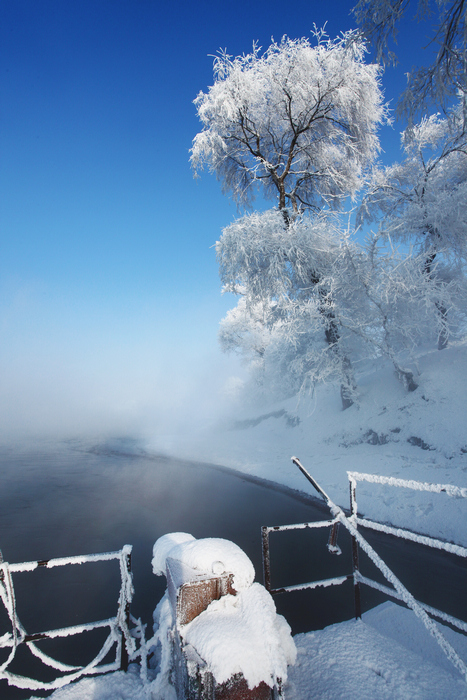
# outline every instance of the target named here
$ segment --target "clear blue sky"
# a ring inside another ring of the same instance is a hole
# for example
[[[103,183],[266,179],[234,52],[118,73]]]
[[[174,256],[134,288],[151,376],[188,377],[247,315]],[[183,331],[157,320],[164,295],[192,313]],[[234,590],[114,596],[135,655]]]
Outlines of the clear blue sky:
[[[193,179],[188,160],[192,139],[200,128],[192,100],[212,83],[212,56],[221,46],[234,55],[250,51],[254,39],[265,48],[272,38],[308,36],[312,26],[326,23],[330,37],[355,25],[349,13],[353,3],[268,0],[156,2],[152,0],[2,0],[0,7],[1,104],[0,121],[0,410],[4,436],[15,429],[64,431],[97,430],[160,430],[166,414],[188,413],[188,406],[209,404],[226,377],[237,370],[233,361],[221,356],[217,346],[217,325],[234,300],[221,297],[213,244],[236,213],[235,205],[221,194],[219,183],[207,173],[198,182]],[[403,65],[385,77],[387,98],[394,98],[403,86],[403,71],[417,60],[413,38],[418,28],[412,22],[401,35]],[[398,141],[397,132],[383,136],[383,146],[391,153]]]

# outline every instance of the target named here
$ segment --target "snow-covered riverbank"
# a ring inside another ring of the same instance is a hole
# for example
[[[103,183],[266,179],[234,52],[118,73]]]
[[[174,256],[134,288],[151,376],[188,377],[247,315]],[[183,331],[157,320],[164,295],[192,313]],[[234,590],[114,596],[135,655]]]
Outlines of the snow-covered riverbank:
[[[418,390],[408,394],[395,377],[391,364],[382,361],[366,362],[360,369],[358,379],[360,403],[342,412],[338,386],[318,386],[314,397],[305,397],[300,402],[295,398],[274,404],[246,408],[239,403],[221,419],[191,433],[155,436],[149,442],[147,450],[226,466],[309,493],[314,491],[290,460],[295,454],[334,501],[345,508],[349,506],[347,471],[356,471],[433,483],[452,484],[467,488],[467,343],[460,342],[443,351],[431,350],[418,354]],[[358,487],[359,512],[399,526],[403,526],[461,544],[467,545],[467,500],[447,498],[445,494],[421,494],[399,489],[363,484]]]

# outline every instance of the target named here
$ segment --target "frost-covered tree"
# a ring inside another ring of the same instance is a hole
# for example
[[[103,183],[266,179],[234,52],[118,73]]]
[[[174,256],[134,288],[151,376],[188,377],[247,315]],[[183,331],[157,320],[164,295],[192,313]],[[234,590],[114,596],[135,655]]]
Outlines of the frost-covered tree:
[[[409,392],[418,388],[413,372],[404,366],[399,357],[431,337],[439,316],[439,303],[454,313],[461,295],[465,300],[465,288],[454,279],[439,288],[432,276],[425,273],[425,254],[405,255],[396,250],[379,250],[377,238],[365,249],[351,240],[348,231],[345,236],[337,221],[328,214],[293,219],[287,226],[279,209],[244,216],[226,228],[216,248],[225,289],[240,296],[239,302],[221,322],[220,337],[222,348],[241,353],[256,380],[273,395],[291,395],[318,383],[340,378],[343,397],[352,400],[355,396],[355,389],[347,358],[387,356],[392,362],[398,377]],[[316,282],[308,283],[310,269],[315,270]],[[328,315],[322,312],[323,303],[328,305]]]
[[[364,345],[359,349],[363,356],[386,356],[392,361],[397,376],[408,391],[414,391],[417,387],[413,371],[404,366],[402,358],[412,355],[412,351],[424,343],[441,334],[445,327],[445,320],[439,312],[440,303],[456,323],[465,326],[465,314],[460,309],[465,309],[466,295],[465,279],[457,277],[445,282],[440,286],[437,279],[426,271],[426,257],[424,252],[417,254],[386,246],[381,250],[381,240],[377,235],[369,240],[365,250],[358,255],[349,256],[349,263],[353,268],[356,299],[353,307],[358,309],[348,317],[341,317],[342,326],[358,338]]]
[[[440,302],[454,319],[465,324],[465,316],[459,315],[460,308],[465,305],[467,289],[464,280],[456,278],[439,285],[433,275],[426,273],[424,252],[409,255],[396,249],[381,249],[375,237],[366,249],[355,243],[330,215],[298,218],[286,225],[280,211],[276,209],[244,216],[226,228],[216,248],[225,289],[240,296],[239,302],[221,322],[220,338],[223,349],[241,353],[258,383],[274,396],[295,394],[299,391],[312,388],[317,383],[340,379],[344,398],[355,399],[355,387],[347,364],[349,356],[355,359],[384,356],[392,361],[397,376],[409,392],[418,387],[413,372],[399,359],[443,329],[443,321],[439,313]],[[315,269],[318,282],[308,284],[309,269]],[[328,304],[329,315],[322,312],[322,303]],[[340,333],[328,342],[336,327]]]
[[[374,43],[378,62],[387,63],[396,62],[396,55],[389,47],[391,38],[395,42],[399,22],[409,8],[415,11],[416,19],[421,20],[429,17],[433,19],[433,34],[431,42],[437,48],[433,61],[429,66],[413,69],[408,75],[408,85],[402,95],[399,105],[399,112],[409,116],[433,103],[439,107],[444,107],[447,100],[460,92],[465,98],[467,94],[467,4],[464,0],[370,0],[359,0],[353,11],[366,39]]]
[[[207,164],[222,182],[224,191],[231,194],[240,205],[249,205],[258,189],[265,198],[276,199],[280,209],[290,208],[295,212],[304,208],[317,208],[339,202],[340,198],[353,195],[359,186],[362,173],[375,156],[379,147],[376,130],[385,113],[379,82],[380,67],[364,63],[365,47],[354,32],[348,32],[332,42],[320,31],[315,31],[316,46],[312,46],[307,38],[294,40],[284,37],[279,44],[274,43],[263,53],[255,46],[252,53],[234,58],[223,53],[214,60],[215,81],[206,94],[201,92],[194,102],[204,129],[194,138],[191,161],[196,174]]]
[[[338,207],[344,199],[354,195],[361,183],[362,177],[378,151],[377,127],[386,116],[379,82],[380,68],[364,63],[365,47],[354,32],[345,33],[339,39],[329,40],[322,31],[314,30],[315,46],[306,39],[292,40],[286,37],[279,44],[273,43],[263,54],[256,46],[251,53],[234,59],[223,52],[214,62],[215,83],[206,93],[200,93],[195,101],[203,129],[194,139],[191,160],[196,174],[207,164],[221,181],[225,192],[231,193],[239,205],[249,206],[257,192],[276,201],[281,215],[255,220],[245,217],[226,229],[218,247],[222,276],[233,292],[242,289],[248,303],[240,309],[242,318],[260,302],[270,311],[272,300],[277,313],[283,297],[270,288],[272,267],[266,268],[252,264],[263,255],[255,242],[255,235],[264,247],[264,256],[271,261],[272,257],[295,277],[299,251],[286,244],[288,228],[298,221],[304,226],[303,212],[313,212]],[[350,363],[344,354],[331,289],[323,285],[327,276],[316,262],[310,260],[307,269],[300,263],[300,292],[293,301],[298,308],[303,301],[303,290],[313,289],[316,307],[326,343],[323,357],[341,369],[343,407],[352,404],[353,381]],[[243,257],[233,252],[232,241],[242,239],[247,237],[251,253]],[[230,264],[236,265],[235,275],[226,272]],[[303,230],[310,230],[313,225],[307,224]],[[310,250],[305,241],[303,250]],[[290,307],[285,317],[290,319]]]
[[[223,234],[217,245],[217,252],[224,289],[241,296],[237,307],[229,312],[221,324],[220,338],[224,349],[240,351],[254,370],[273,390],[277,387],[289,394],[325,381],[338,378],[341,382],[343,406],[349,405],[354,399],[355,387],[348,357],[348,340],[353,341],[352,332],[344,327],[349,319],[359,319],[368,302],[357,288],[359,283],[348,258],[357,255],[355,246],[344,240],[335,220],[328,214],[298,217],[286,223],[280,210],[274,210],[246,215],[224,229]]]
[[[359,215],[360,220],[378,221],[380,228],[377,236],[415,246],[416,253],[422,255],[424,271],[438,289],[440,296],[438,306],[440,329],[438,343],[440,349],[446,347],[449,331],[446,307],[442,300],[442,287],[456,276],[467,260],[467,133],[464,127],[462,100],[446,119],[437,115],[423,119],[419,124],[408,129],[401,135],[405,158],[402,162],[374,171],[368,192],[363,200]]]
[[[265,393],[270,397],[281,397],[296,394],[302,384],[291,370],[291,366],[283,353],[283,331],[287,322],[285,310],[274,300],[263,300],[256,302],[241,292],[237,306],[230,310],[220,324],[219,337],[221,348],[226,352],[235,352],[241,355],[248,368],[255,392]],[[281,371],[285,366],[285,371]]]

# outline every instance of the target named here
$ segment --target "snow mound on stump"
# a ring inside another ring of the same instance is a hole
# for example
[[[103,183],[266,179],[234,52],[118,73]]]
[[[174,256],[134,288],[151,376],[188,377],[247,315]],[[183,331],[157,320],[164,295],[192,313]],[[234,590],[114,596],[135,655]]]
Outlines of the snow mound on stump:
[[[175,533],[169,533],[159,538],[155,543],[153,547],[152,569],[155,575],[166,575],[166,560],[172,549],[179,544],[190,541],[194,541],[195,539],[191,534],[180,532]]]
[[[251,586],[255,577],[254,567],[247,555],[234,543],[220,538],[209,538],[197,540],[186,533],[171,533],[158,539],[154,546],[152,564],[154,574],[166,574],[166,561],[168,557],[180,562],[200,574],[214,575],[218,576],[223,573],[233,573],[233,585],[236,591],[241,591]]]
[[[182,627],[181,633],[185,643],[191,644],[205,661],[219,684],[225,682],[235,674],[242,673],[251,689],[263,682],[272,688],[278,679],[285,681],[287,677],[287,666],[295,663],[296,651],[289,625],[283,617],[277,614],[271,595],[259,583],[253,583],[250,587],[243,590],[235,596],[227,595],[211,603],[206,610],[188,624]]]

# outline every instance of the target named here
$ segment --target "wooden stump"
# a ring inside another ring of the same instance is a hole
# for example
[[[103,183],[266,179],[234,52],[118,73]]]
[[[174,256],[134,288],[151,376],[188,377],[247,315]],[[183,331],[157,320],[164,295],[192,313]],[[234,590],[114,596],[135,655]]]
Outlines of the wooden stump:
[[[201,574],[178,561],[167,557],[167,584],[169,598],[176,623],[174,658],[176,669],[175,680],[178,700],[273,700],[283,697],[280,688],[272,689],[263,682],[253,689],[248,688],[248,684],[242,674],[237,674],[222,684],[217,683],[203,660],[193,647],[184,645],[179,633],[180,627],[189,623],[205,610],[210,603],[228,594],[235,595],[236,591],[233,587],[233,576],[230,572],[217,575]]]

